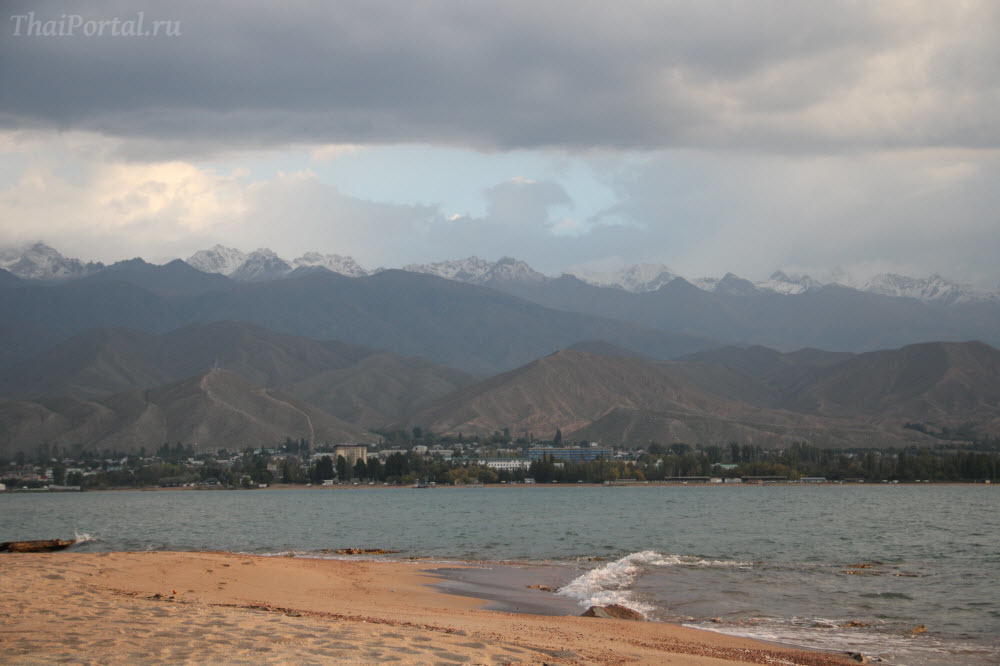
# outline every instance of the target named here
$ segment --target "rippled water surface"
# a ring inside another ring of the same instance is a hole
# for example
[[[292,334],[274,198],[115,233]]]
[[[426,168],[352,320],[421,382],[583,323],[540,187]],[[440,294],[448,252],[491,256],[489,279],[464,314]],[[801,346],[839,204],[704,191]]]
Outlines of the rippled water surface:
[[[441,560],[542,562],[564,568],[562,596],[581,604],[616,601],[637,608],[653,618],[815,647],[861,650],[899,664],[1000,664],[1000,493],[987,486],[690,487],[631,488],[561,487],[143,492],[0,495],[0,540],[81,536],[90,541],[73,547],[82,550],[212,549],[267,554],[293,552],[312,557],[338,547],[381,547],[399,550],[402,556],[429,556]],[[922,625],[927,631],[908,635]]]

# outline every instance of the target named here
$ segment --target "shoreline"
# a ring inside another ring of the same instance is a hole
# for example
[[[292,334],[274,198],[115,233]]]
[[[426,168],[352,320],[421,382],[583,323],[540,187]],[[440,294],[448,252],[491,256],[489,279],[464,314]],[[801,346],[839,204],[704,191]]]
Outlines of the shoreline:
[[[202,492],[299,490],[303,491],[420,490],[443,491],[497,489],[588,488],[717,488],[740,489],[783,488],[818,488],[833,487],[844,488],[919,487],[974,487],[995,488],[996,484],[980,481],[902,482],[898,483],[796,482],[754,483],[736,484],[692,482],[661,482],[625,484],[582,483],[548,484],[489,484],[481,486],[463,485],[443,485],[430,488],[418,488],[412,485],[389,485],[345,484],[328,486],[301,484],[270,484],[264,488],[256,487],[252,488],[213,486],[148,486],[70,489],[34,488],[30,489],[10,488],[0,491],[0,495],[39,494],[143,492]]]
[[[491,601],[483,598],[443,590],[448,581],[434,570],[464,568],[425,561],[412,562],[253,556],[221,552],[159,552],[141,552],[17,554],[2,556],[0,574],[5,593],[0,599],[0,640],[8,664],[81,657],[105,663],[156,661],[297,662],[345,661],[370,664],[392,659],[404,663],[681,663],[704,664],[784,662],[818,666],[853,663],[844,656],[801,650],[672,624],[485,610]]]

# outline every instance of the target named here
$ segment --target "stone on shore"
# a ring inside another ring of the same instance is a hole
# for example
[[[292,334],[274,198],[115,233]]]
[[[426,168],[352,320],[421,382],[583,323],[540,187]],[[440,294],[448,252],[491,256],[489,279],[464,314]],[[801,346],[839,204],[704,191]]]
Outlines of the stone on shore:
[[[585,617],[593,617],[609,619],[621,619],[642,621],[646,618],[637,611],[618,604],[612,604],[607,606],[592,606],[580,616]]]

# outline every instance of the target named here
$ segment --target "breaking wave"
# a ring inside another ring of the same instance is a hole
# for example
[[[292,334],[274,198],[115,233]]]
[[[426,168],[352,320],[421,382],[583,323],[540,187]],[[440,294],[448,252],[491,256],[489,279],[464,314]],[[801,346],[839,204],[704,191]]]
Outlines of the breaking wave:
[[[99,541],[98,538],[86,532],[80,532],[74,529],[74,533],[75,545],[80,545],[84,543],[95,541]]]
[[[631,588],[635,580],[651,567],[689,566],[694,567],[752,567],[752,562],[721,560],[708,560],[699,557],[665,554],[649,550],[629,554],[617,560],[591,570],[577,577],[558,590],[557,594],[579,600],[582,606],[619,604],[647,615],[657,607],[636,599]]]

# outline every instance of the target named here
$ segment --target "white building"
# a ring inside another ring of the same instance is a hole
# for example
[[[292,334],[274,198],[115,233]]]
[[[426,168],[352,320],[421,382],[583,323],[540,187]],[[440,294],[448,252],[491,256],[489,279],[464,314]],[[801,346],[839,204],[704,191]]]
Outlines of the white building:
[[[525,470],[529,470],[532,460],[524,458],[485,458],[476,460],[476,464],[496,470],[512,471],[520,469]]]

